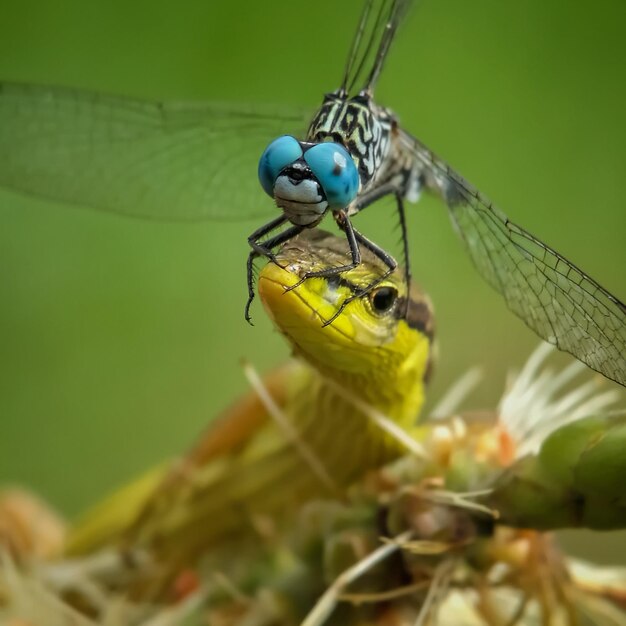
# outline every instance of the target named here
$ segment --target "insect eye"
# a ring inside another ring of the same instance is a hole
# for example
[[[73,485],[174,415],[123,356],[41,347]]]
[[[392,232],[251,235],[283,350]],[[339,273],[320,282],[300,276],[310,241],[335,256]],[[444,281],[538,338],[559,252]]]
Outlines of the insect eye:
[[[359,186],[359,175],[353,159],[346,149],[338,143],[326,142],[315,145],[304,153],[304,158],[324,191],[330,210],[346,208],[353,201],[357,194]]]
[[[397,301],[398,293],[396,289],[392,287],[381,287],[374,290],[370,293],[369,297],[372,307],[376,313],[385,313],[391,310]]]
[[[268,195],[274,197],[274,184],[280,172],[287,166],[302,157],[303,152],[300,144],[296,138],[286,135],[276,139],[269,144],[263,153],[259,161],[258,174],[259,180],[263,188]]]

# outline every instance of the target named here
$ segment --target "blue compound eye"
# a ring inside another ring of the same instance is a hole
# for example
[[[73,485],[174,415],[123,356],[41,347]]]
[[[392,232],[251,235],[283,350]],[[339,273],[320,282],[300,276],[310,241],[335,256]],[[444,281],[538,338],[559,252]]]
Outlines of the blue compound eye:
[[[273,198],[274,195],[273,190],[275,181],[282,169],[302,157],[303,152],[299,142],[292,136],[285,135],[278,138],[270,143],[263,153],[259,161],[258,176],[261,184],[266,193]]]
[[[346,207],[353,201],[357,194],[359,186],[359,175],[353,159],[344,147],[339,144],[327,142],[315,145],[304,153],[304,158],[323,189],[330,209],[341,209]]]

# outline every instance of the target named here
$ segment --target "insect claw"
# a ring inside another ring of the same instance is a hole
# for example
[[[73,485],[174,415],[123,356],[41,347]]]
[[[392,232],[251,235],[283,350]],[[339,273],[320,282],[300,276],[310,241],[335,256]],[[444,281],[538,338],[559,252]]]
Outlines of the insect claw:
[[[326,327],[334,322],[344,310],[346,306],[354,298],[347,298],[341,305],[335,313],[327,320],[322,323],[322,328]]]
[[[253,295],[252,297],[250,297],[246,303],[244,311],[244,317],[246,321],[250,326],[254,326],[250,313],[250,309],[252,304],[253,299]]]
[[[290,286],[285,288],[285,293],[289,292],[295,289],[305,282],[309,277],[309,275],[305,274],[301,279],[294,284]]]

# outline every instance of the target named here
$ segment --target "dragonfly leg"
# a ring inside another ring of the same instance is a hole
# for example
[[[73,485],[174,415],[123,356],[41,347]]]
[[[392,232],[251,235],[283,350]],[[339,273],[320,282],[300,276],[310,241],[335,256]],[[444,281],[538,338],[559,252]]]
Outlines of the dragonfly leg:
[[[398,180],[394,180],[380,186],[371,192],[362,197],[353,209],[354,214],[361,211],[386,195],[393,194],[396,200],[396,206],[398,214],[401,231],[401,237],[403,250],[406,284],[410,285],[411,275],[409,253],[408,239],[406,219],[402,189],[407,185],[398,183]]]
[[[361,211],[380,199],[391,194],[398,195],[402,187],[403,186],[395,179],[380,185],[374,189],[363,194],[351,208],[351,214],[353,215]]]
[[[355,229],[351,228],[357,242],[357,245],[361,245],[371,252],[384,263],[387,267],[386,271],[363,288],[354,293],[345,299],[333,316],[324,322],[323,327],[331,324],[343,311],[350,302],[367,294],[371,291],[397,269],[398,265],[396,260],[382,248],[370,240]]]
[[[284,215],[258,229],[249,236],[248,241],[252,249],[248,256],[247,263],[247,276],[248,298],[245,307],[244,313],[246,321],[252,325],[250,313],[250,308],[255,296],[254,281],[254,260],[260,256],[264,256],[270,259],[271,262],[275,262],[275,257],[273,253],[273,249],[291,239],[300,233],[306,227],[295,225],[274,236],[262,242],[258,240],[288,220]]]
[[[248,243],[257,254],[255,256],[265,256],[274,262],[274,256],[271,249],[273,246],[267,245],[270,243],[271,239],[265,242],[260,242],[261,239],[288,221],[288,218],[283,214],[260,227],[253,232],[248,238]]]
[[[406,217],[403,199],[399,193],[395,193],[396,201],[396,205],[398,213],[401,232],[405,270],[405,278],[407,286],[410,284],[411,278],[410,261],[407,228]]]
[[[354,228],[347,214],[342,211],[334,215],[336,222],[341,230],[345,233],[349,246],[351,257],[351,262],[346,264],[326,268],[322,270],[306,272],[298,282],[288,288],[286,291],[290,291],[298,287],[305,281],[311,278],[320,277],[327,278],[338,275],[355,268],[361,263],[361,256],[357,236],[357,232]]]
[[[410,260],[405,210],[402,196],[397,192],[395,194],[397,211],[398,211],[399,220],[401,231],[404,261],[405,280],[407,287],[407,293],[410,289],[411,277]],[[407,296],[405,305],[407,308],[406,314],[407,313],[410,300]]]

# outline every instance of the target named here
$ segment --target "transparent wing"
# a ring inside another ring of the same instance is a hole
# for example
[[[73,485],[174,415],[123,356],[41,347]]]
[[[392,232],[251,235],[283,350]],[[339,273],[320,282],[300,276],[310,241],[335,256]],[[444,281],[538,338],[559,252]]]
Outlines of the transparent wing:
[[[534,236],[512,222],[485,197],[416,139],[403,133],[403,142],[411,149],[422,168],[422,177],[427,187],[437,191],[447,202],[453,224],[464,243],[478,271],[504,298],[509,308],[541,337],[619,384],[626,386],[626,306],[573,264]]]
[[[0,83],[0,186],[44,198],[136,216],[172,220],[218,219],[240,219],[274,211],[273,203],[262,191],[257,178],[258,159],[268,142],[283,133],[299,134],[306,126],[306,114],[277,108],[231,106],[209,103],[162,103],[130,99],[64,88],[6,83]]]
[[[366,0],[347,60],[341,87],[346,94],[351,95],[362,90],[373,90],[397,30],[413,0]]]

